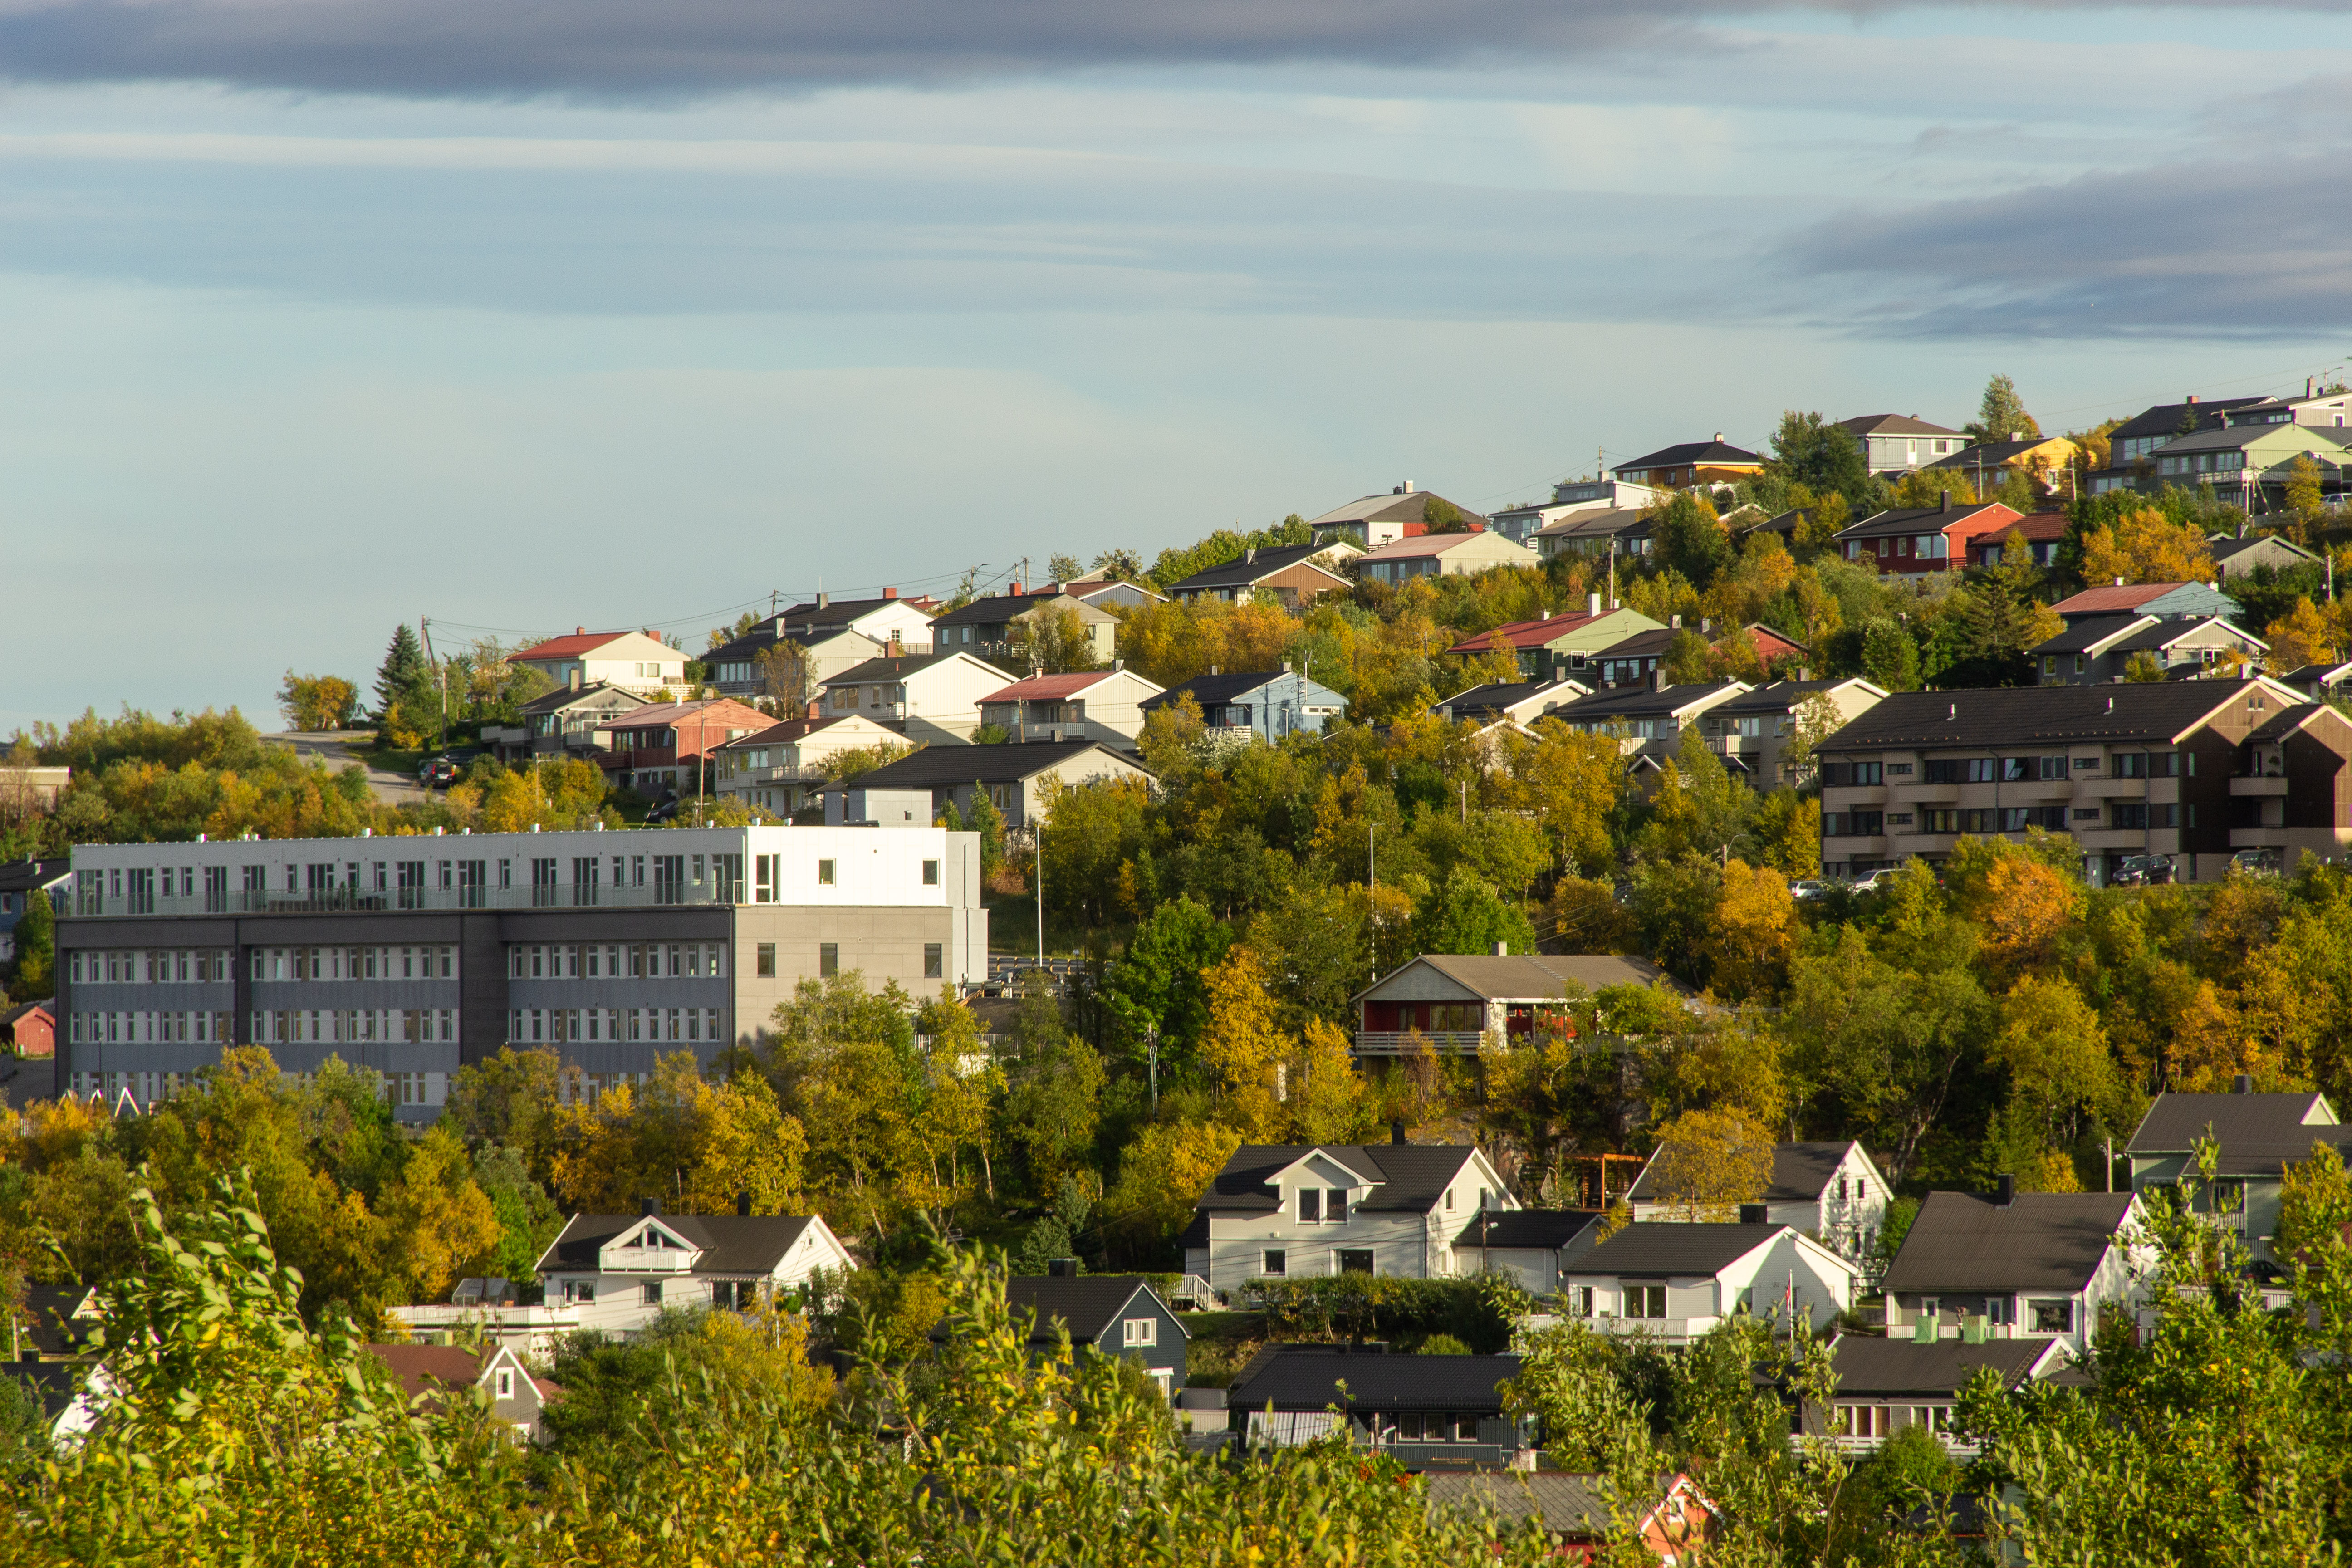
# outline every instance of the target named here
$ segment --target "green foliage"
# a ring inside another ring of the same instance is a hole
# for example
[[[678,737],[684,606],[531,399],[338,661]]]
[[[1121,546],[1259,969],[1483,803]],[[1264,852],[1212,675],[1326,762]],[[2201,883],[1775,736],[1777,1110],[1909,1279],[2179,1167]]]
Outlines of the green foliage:
[[[396,705],[417,702],[432,678],[421,643],[415,632],[404,623],[396,627],[374,681],[378,716],[389,714]]]
[[[1813,496],[1838,495],[1857,509],[1872,497],[1872,480],[1861,443],[1848,431],[1816,412],[1802,413],[1785,411],[1772,442],[1771,468],[1785,483],[1803,485]]]
[[[1276,1341],[1347,1339],[1384,1340],[1444,1334],[1469,1346],[1475,1353],[1497,1353],[1508,1347],[1516,1317],[1528,1309],[1530,1299],[1504,1274],[1438,1278],[1348,1274],[1316,1278],[1253,1280],[1246,1289],[1264,1309],[1267,1333]]]

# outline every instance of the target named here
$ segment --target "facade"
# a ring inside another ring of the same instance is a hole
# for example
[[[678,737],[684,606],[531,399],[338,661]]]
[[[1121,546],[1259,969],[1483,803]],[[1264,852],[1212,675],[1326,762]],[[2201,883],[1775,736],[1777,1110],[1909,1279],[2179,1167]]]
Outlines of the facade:
[[[860,716],[910,741],[931,745],[966,746],[981,722],[980,701],[1017,678],[1005,669],[966,652],[958,650],[874,658],[845,670],[824,683],[819,700],[823,717]],[[971,629],[968,626],[940,627],[942,643],[952,633]]]
[[[2126,856],[2168,855],[2184,880],[2213,880],[2225,873],[2239,801],[2258,784],[2232,779],[2245,766],[2240,748],[2253,731],[2307,699],[2283,683],[2260,679],[1897,693],[1822,742],[1823,874],[1848,878],[1913,858],[1943,860],[1963,835],[2021,837],[2031,829],[2072,833],[2084,854],[2086,877],[2103,885]]]
[[[19,1058],[52,1058],[56,1048],[56,1033],[54,1002],[44,1000],[19,1004],[0,1012],[0,1044],[7,1044]]]
[[[1506,624],[1458,642],[1445,650],[1450,656],[1483,658],[1508,646],[1517,661],[1523,680],[1538,683],[1574,679],[1592,684],[1591,663],[1598,654],[1639,633],[1659,629],[1659,623],[1633,610],[1602,607],[1601,595],[1590,595],[1584,612],[1547,612],[1538,619]]]
[[[1892,510],[1875,513],[1844,528],[1832,536],[1832,545],[1848,560],[1872,558],[1881,573],[1916,575],[1930,572],[1960,570],[1969,563],[1969,543],[1980,536],[2004,531],[2021,520],[2021,514],[1998,502],[1953,504],[1948,495],[1939,508]]]
[[[1166,1394],[1185,1384],[1186,1350],[1189,1335],[1177,1313],[1146,1279],[1134,1276],[1080,1276],[1076,1273],[1076,1259],[1064,1260],[1070,1272],[1012,1277],[1005,1281],[1007,1305],[1016,1321],[1026,1313],[1034,1324],[1029,1342],[1034,1350],[1049,1352],[1065,1331],[1074,1348],[1136,1361]]]
[[[1445,499],[1420,489],[1409,479],[1384,494],[1367,495],[1307,521],[1307,528],[1318,542],[1344,541],[1362,552],[1423,534],[1428,527],[1425,514],[1431,502]],[[1466,522],[1486,523],[1489,520],[1471,509],[1449,502]]]
[[[1885,699],[1888,693],[1860,677],[1839,679],[1770,680],[1703,710],[1698,721],[1707,747],[1721,759],[1729,772],[1760,792],[1808,783],[1789,757],[1803,710],[1817,699],[1825,702],[1843,722],[1852,722]]]
[[[1636,685],[1608,688],[1560,708],[1554,716],[1585,733],[1612,733],[1619,738],[1622,752],[1638,771],[1654,772],[1677,752],[1683,731],[1711,710],[1757,689],[1738,680],[1676,685]]]
[[[1347,591],[1348,582],[1330,568],[1331,543],[1321,540],[1303,545],[1246,550],[1241,557],[1203,570],[1168,586],[1169,596],[1187,604],[1199,601],[1247,602],[1257,593],[1270,593],[1286,609],[1295,609],[1326,594]]]
[[[1231,732],[1251,731],[1270,742],[1294,732],[1321,733],[1345,716],[1347,700],[1343,695],[1307,677],[1302,668],[1270,671],[1222,673],[1213,667],[1211,674],[1181,683],[1145,700],[1141,705],[1144,715],[1175,705],[1188,694],[1201,709],[1204,724],[1211,729]]]
[[[724,744],[716,750],[713,788],[722,798],[732,798],[757,811],[788,816],[805,806],[828,781],[827,763],[844,752],[906,744],[902,736],[859,714],[823,715],[820,704],[812,702],[813,715],[775,724]]]
[[[284,1071],[310,1072],[331,1057],[383,1073],[401,1121],[434,1121],[456,1070],[509,1046],[554,1049],[574,1095],[649,1077],[660,1055],[686,1049],[706,1062],[730,1045],[749,1043],[800,980],[855,970],[924,995],[985,979],[988,946],[976,836],[919,826],[887,832],[773,826],[77,846],[73,901],[58,923],[59,1089],[145,1104],[218,1059],[226,1045],[267,1045]]]
[[[1295,1447],[1345,1431],[1356,1445],[1378,1450],[1408,1472],[1486,1470],[1521,1465],[1536,1444],[1534,1426],[1507,1415],[1499,1387],[1519,1374],[1520,1360],[1517,1355],[1392,1355],[1375,1350],[1317,1344],[1273,1346],[1243,1369],[1227,1394],[1233,1430],[1247,1446]]]
[[[1980,497],[2000,483],[2005,470],[2019,473],[2044,494],[2061,493],[2060,482],[2053,478],[2078,463],[2081,450],[2076,443],[2064,437],[2021,434],[2012,439],[1979,442],[1926,466],[1928,470],[1949,473],[1964,479]]]
[[[70,882],[70,860],[65,859],[14,861],[0,866],[0,963],[15,959],[14,928],[26,911],[30,898],[43,895],[51,896],[53,903],[62,898]]]
[[[2168,583],[2131,584],[2118,583],[2089,588],[2057,602],[2051,608],[2067,624],[2126,614],[2150,616],[2161,619],[2236,616],[2241,608],[2236,600],[2204,583]]]
[[[723,1215],[662,1215],[652,1199],[637,1215],[574,1215],[536,1263],[549,1305],[569,1309],[581,1330],[624,1335],[640,1331],[664,1310],[688,1307],[742,1311],[803,1287],[820,1269],[838,1274],[855,1267],[854,1259],[820,1215],[751,1215],[747,1199],[739,1201],[739,1214]]]
[[[2069,531],[2070,521],[2064,512],[2039,512],[2025,515],[2009,526],[1974,535],[1968,543],[1968,563],[1974,567],[1994,566],[2010,560],[2021,560],[2040,567],[2053,566]]]
[[[2345,492],[2344,468],[2352,459],[2345,431],[2292,422],[2242,423],[2234,415],[2218,427],[2181,436],[2157,449],[2149,462],[2155,471],[2134,487],[2152,494],[2167,485],[2192,489],[2210,484],[2216,499],[2259,515],[2281,510],[2294,465],[2298,458],[2307,458],[2318,465],[2323,495],[2340,500]]]
[[[1711,441],[1679,444],[1642,456],[1610,470],[1612,477],[1623,482],[1657,489],[1676,489],[1730,483],[1757,477],[1764,471],[1764,461],[1758,454],[1727,444],[1718,431]]]
[[[1699,1339],[1733,1314],[1749,1314],[1786,1325],[1801,1320],[1818,1331],[1853,1303],[1859,1266],[1788,1226],[1765,1222],[1759,1205],[1750,1205],[1738,1223],[1631,1223],[1577,1259],[1562,1274],[1560,1290],[1566,1314],[1603,1331],[1643,1333],[1674,1346]]]
[[[1598,1242],[1601,1214],[1592,1209],[1486,1209],[1466,1219],[1454,1239],[1454,1251],[1467,1273],[1502,1273],[1534,1296],[1548,1298],[1557,1293],[1563,1271]]]
[[[1556,556],[1597,557],[1622,555],[1636,560],[1650,555],[1654,548],[1654,529],[1645,510],[1593,505],[1568,511],[1531,532],[1528,539],[1545,561]]]
[[[1960,1394],[1980,1369],[1990,1369],[2011,1391],[2066,1369],[2073,1363],[2065,1342],[2056,1337],[1992,1338],[1986,1335],[1934,1331],[1934,1338],[1841,1334],[1831,1348],[1837,1389],[1828,1408],[1809,1404],[1801,1416],[1810,1435],[1831,1437],[1847,1453],[1871,1452],[1906,1426],[1926,1426],[1950,1454],[1972,1453],[1975,1448],[1948,1435],[1954,1427]]]
[[[1575,525],[1592,521],[1603,514],[1615,511],[1630,517],[1667,496],[1665,490],[1607,479],[1594,480],[1580,479],[1555,483],[1552,499],[1548,503],[1531,503],[1502,510],[1491,515],[1492,527],[1519,543],[1535,543],[1545,556],[1557,552],[1539,544],[1538,537],[1557,531],[1571,531]]]
[[[2134,657],[2146,654],[2168,679],[2206,674],[2266,655],[2269,646],[2221,617],[2165,619],[2151,616],[2126,614],[2114,616],[2079,619],[2055,637],[2027,650],[2041,685],[2095,685],[2128,679]]]
[[[2352,1142],[2352,1129],[2342,1126],[2326,1097],[2312,1091],[2253,1094],[2250,1079],[2241,1075],[2233,1093],[2163,1093],[2157,1096],[2126,1144],[2133,1192],[2147,1196],[2178,1191],[2193,1168],[2195,1142],[2210,1137],[2219,1144],[2219,1160],[2211,1190],[2195,1194],[2195,1208],[2208,1222],[2232,1232],[2257,1261],[2277,1263],[2272,1244],[2278,1226],[2284,1167],[2311,1158],[2315,1143],[2341,1148]]]
[[[514,725],[485,726],[480,733],[483,743],[503,761],[515,762],[575,755],[601,763],[612,738],[604,725],[647,705],[649,699],[638,692],[603,683],[592,687],[566,688],[544,694],[520,706]]]
[[[2111,474],[2120,473],[2126,481],[2141,460],[2151,458],[2156,450],[2186,435],[2220,427],[2225,416],[2268,402],[2260,396],[2200,400],[2192,394],[2183,403],[2151,406],[2109,433]]]
[[[1995,1338],[2052,1335],[2077,1353],[2087,1352],[2103,1308],[2130,1306],[2134,1294],[2133,1267],[2139,1248],[2137,1199],[2132,1193],[2061,1194],[2017,1193],[2006,1176],[1993,1194],[1942,1191],[1928,1194],[1884,1278],[1889,1337],[1946,1313],[1978,1319]]]
[[[1915,416],[1881,415],[1853,417],[1837,422],[1861,447],[1867,469],[1874,474],[1900,475],[1934,463],[1962,450],[1969,443],[1963,433],[1925,422]]]
[[[1423,954],[1398,968],[1349,999],[1358,1017],[1357,1053],[1360,1057],[1395,1056],[1425,1047],[1440,1052],[1475,1052],[1490,1036],[1506,1044],[1525,1043],[1549,1027],[1558,1028],[1557,1004],[1615,985],[1654,986],[1664,980],[1664,972],[1643,958],[1617,955],[1512,955],[1499,952],[1492,955]]]
[[[1520,1206],[1483,1152],[1474,1146],[1414,1144],[1404,1141],[1401,1123],[1387,1144],[1318,1147],[1244,1145],[1232,1155],[1197,1202],[1194,1219],[1182,1237],[1185,1272],[1207,1280],[1213,1292],[1232,1293],[1254,1280],[1328,1277],[1349,1273],[1433,1278],[1470,1273],[1474,1260],[1460,1256],[1454,1244],[1463,1224],[1483,1209],[1515,1210]]]
[[[1874,1247],[1892,1190],[1889,1183],[1858,1142],[1786,1142],[1775,1146],[1770,1183],[1761,1196],[1769,1223],[1795,1228],[1850,1258],[1860,1258]],[[1626,1196],[1634,1220],[1668,1222],[1688,1218],[1689,1205],[1674,1201],[1662,1189],[1658,1156],[1654,1153]]]
[[[1063,590],[1072,596],[1101,609],[1132,608],[1167,602],[1167,595],[1136,583],[1105,577],[1098,572],[1063,584]]]
[[[1433,704],[1430,711],[1451,721],[1487,724],[1501,721],[1524,729],[1565,703],[1590,694],[1590,689],[1570,679],[1507,683],[1484,683]]]
[[[2248,575],[2261,566],[2275,571],[2323,564],[2318,556],[2279,534],[2214,535],[2210,541],[2214,563],[2224,578]]]
[[[1107,664],[1114,655],[1118,619],[1100,605],[1055,584],[1034,593],[1024,593],[1023,584],[1013,583],[1007,595],[983,596],[940,616],[931,622],[934,653],[959,653],[1001,666],[1009,675],[1034,670],[1028,646],[1029,629],[1041,615],[1066,613],[1076,617],[1096,663]]]
[[[952,803],[961,814],[972,811],[974,791],[984,791],[1009,830],[1026,831],[1038,818],[1049,780],[1069,787],[1113,780],[1151,779],[1150,772],[1124,753],[1090,741],[1013,742],[986,746],[929,747],[825,792],[827,823],[898,821],[905,810],[915,822],[929,822]]]
[[[694,792],[707,781],[710,760],[719,747],[771,726],[770,717],[729,698],[669,703],[649,703],[601,722],[595,731],[603,741],[594,757],[617,785],[647,795]]]
[[[70,782],[71,767],[61,765],[16,766],[0,759],[0,803],[13,816],[20,819],[37,811],[53,810]]]
[[[372,1343],[362,1347],[392,1373],[411,1401],[424,1399],[432,1404],[479,1394],[492,1415],[523,1442],[541,1441],[541,1416],[547,1404],[561,1392],[555,1384],[533,1377],[513,1347],[498,1343],[479,1352],[452,1345]]]
[[[604,684],[647,695],[666,689],[675,694],[684,692],[686,655],[649,634],[637,631],[587,633],[583,626],[569,636],[546,639],[509,656],[508,662],[541,671],[557,689]]]
[[[1163,691],[1157,684],[1120,667],[1107,670],[1035,677],[1008,685],[981,700],[981,724],[1003,729],[1013,741],[1092,741],[1119,746],[1131,745],[1143,728],[1143,704]]]
[[[1429,533],[1370,550],[1357,562],[1360,580],[1400,586],[1417,576],[1474,574],[1502,566],[1530,567],[1540,562],[1537,552],[1496,532]]]
[[[759,658],[782,642],[797,649],[809,690],[849,667],[891,649],[913,654],[931,651],[930,601],[904,599],[889,587],[878,598],[835,601],[821,592],[814,601],[791,606],[703,657],[720,694],[740,697],[766,696]]]
[[[2251,733],[2242,750],[2239,773],[2230,781],[2234,809],[2230,840],[2235,850],[2259,850],[2273,866],[2291,868],[2305,851],[2332,860],[2352,847],[2352,724],[2337,708],[2321,701],[2287,709]]]

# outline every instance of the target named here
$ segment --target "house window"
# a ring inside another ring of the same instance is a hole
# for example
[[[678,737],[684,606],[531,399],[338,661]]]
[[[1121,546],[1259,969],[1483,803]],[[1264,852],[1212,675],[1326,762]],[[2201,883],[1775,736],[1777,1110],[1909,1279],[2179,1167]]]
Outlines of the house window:
[[[1286,1249],[1273,1248],[1263,1250],[1261,1273],[1265,1278],[1283,1278],[1286,1276]]]
[[[1327,1211],[1328,1218],[1335,1222],[1343,1222],[1347,1217],[1348,1191],[1343,1189],[1328,1189],[1327,1196]]]
[[[1340,1249],[1336,1254],[1338,1271],[1342,1274],[1357,1274],[1370,1275],[1376,1272],[1374,1251],[1369,1248],[1356,1249]]]
[[[1570,1287],[1565,1293],[1569,1315],[1582,1318],[1592,1317],[1594,1310],[1594,1288],[1589,1285]]]
[[[817,879],[820,886],[829,887],[836,885],[836,862],[832,859],[820,859],[817,863]]]
[[[922,863],[922,885],[929,887],[940,885],[940,861],[936,859],[925,859]]]
[[[1839,1436],[1862,1438],[1885,1437],[1890,1435],[1890,1407],[1856,1404],[1839,1406],[1836,1432]]]
[[[923,973],[925,978],[943,978],[943,944],[935,942],[924,944],[923,960]]]
[[[513,1373],[507,1369],[500,1369],[496,1375],[496,1397],[500,1400],[512,1399],[514,1393]]]
[[[1622,1286],[1623,1304],[1622,1316],[1630,1319],[1664,1320],[1666,1315],[1666,1288],[1663,1285],[1627,1284]]]
[[[757,976],[763,978],[774,978],[776,972],[776,951],[774,943],[761,943],[757,945],[755,961]]]
[[[643,1283],[643,1299],[646,1305],[659,1306],[663,1300],[663,1280],[647,1280]]]
[[[1128,1318],[1122,1321],[1122,1345],[1130,1348],[1156,1346],[1158,1342],[1157,1332],[1159,1322],[1156,1317]]]
[[[820,943],[819,953],[819,972],[821,977],[833,977],[838,973],[838,943]]]
[[[1297,1217],[1301,1223],[1316,1223],[1321,1220],[1321,1190],[1307,1188],[1297,1192]]]
[[[2032,1331],[2037,1333],[2068,1333],[2073,1331],[2074,1304],[2071,1300],[2035,1300],[2031,1303]]]

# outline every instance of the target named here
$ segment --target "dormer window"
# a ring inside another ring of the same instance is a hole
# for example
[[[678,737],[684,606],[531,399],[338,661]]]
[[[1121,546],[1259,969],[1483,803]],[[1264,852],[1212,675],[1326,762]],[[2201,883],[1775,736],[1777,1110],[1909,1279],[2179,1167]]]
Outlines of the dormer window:
[[[1345,1222],[1348,1211],[1348,1190],[1343,1188],[1328,1189],[1328,1215],[1332,1222]]]
[[[1302,1188],[1297,1192],[1297,1214],[1300,1223],[1316,1223],[1321,1220],[1321,1193],[1320,1189]]]

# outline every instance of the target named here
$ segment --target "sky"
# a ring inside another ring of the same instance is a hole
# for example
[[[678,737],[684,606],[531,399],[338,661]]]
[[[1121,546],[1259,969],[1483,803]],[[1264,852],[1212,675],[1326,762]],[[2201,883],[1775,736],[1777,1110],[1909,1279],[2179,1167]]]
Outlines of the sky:
[[[396,623],[432,619],[436,646],[645,625],[704,647],[708,629],[772,598],[1042,577],[1048,554],[1158,549],[1413,483],[1480,510],[1543,495],[1550,480],[1713,434],[1756,447],[1789,408],[1966,421],[1990,374],[2009,374],[2044,426],[2072,428],[2179,397],[2287,391],[2352,359],[2351,18],[2339,5],[1811,5],[1227,0],[1150,6],[1049,0],[0,0],[0,733],[87,709],[240,707],[267,730],[287,669],[369,680]]]

